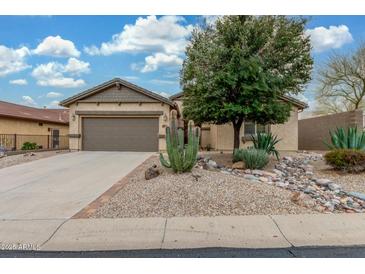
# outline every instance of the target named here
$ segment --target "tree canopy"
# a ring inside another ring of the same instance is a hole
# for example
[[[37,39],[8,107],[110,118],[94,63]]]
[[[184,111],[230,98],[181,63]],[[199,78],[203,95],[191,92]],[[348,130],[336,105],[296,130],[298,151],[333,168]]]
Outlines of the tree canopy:
[[[290,115],[291,105],[278,99],[280,96],[288,93],[297,94],[301,92],[305,84],[309,81],[313,62],[310,53],[310,38],[304,35],[305,19],[300,17],[270,16],[225,16],[217,20],[216,24],[197,27],[193,32],[191,40],[186,50],[186,56],[181,73],[181,83],[184,94],[184,116],[189,119],[193,119],[197,124],[206,122],[217,124],[232,123],[234,130],[234,148],[239,147],[239,131],[244,121],[251,121],[263,124],[284,123]]]

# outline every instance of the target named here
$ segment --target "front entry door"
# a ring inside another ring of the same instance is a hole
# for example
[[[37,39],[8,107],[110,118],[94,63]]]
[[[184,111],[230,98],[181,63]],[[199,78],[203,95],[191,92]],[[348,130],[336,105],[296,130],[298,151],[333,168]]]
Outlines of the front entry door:
[[[59,147],[59,130],[57,129],[52,129],[52,148],[54,149],[58,149]]]

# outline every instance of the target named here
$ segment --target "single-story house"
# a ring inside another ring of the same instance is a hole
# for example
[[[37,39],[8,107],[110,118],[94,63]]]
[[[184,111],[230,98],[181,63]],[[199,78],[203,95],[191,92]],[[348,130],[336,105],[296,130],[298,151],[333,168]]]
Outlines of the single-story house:
[[[175,108],[181,115],[183,97],[182,93],[168,98],[162,96],[121,79],[115,78],[61,101],[60,105],[69,108],[70,122],[69,134],[70,140],[70,149],[75,150],[134,151],[162,151],[166,150],[165,129],[170,123],[170,111]],[[281,125],[272,125],[268,127],[263,127],[247,122],[242,128],[242,136],[256,132],[262,129],[269,130],[283,139],[280,143],[279,149],[286,150],[298,150],[298,112],[305,108],[306,104],[290,97],[286,96],[281,99],[292,104],[293,108],[288,122]],[[225,125],[203,125],[202,130],[202,147],[210,146],[214,150],[233,150],[233,130],[230,124]],[[242,147],[248,143],[242,142]]]
[[[252,136],[259,132],[271,132],[279,137],[278,138],[282,140],[276,145],[277,149],[291,151],[298,150],[298,113],[309,106],[305,103],[300,101],[290,96],[282,96],[280,99],[291,104],[292,106],[291,114],[287,122],[283,124],[265,125],[267,126],[260,125],[250,122],[244,122],[241,128],[240,133],[241,137],[240,148],[244,148],[252,145]],[[201,146],[204,148],[209,148],[213,150],[224,151],[232,151],[234,138],[233,126],[230,124],[219,125],[209,124],[204,124],[201,128]],[[170,97],[170,99],[178,105],[181,113],[182,113],[183,103],[183,93],[181,92]]]
[[[45,109],[30,107],[2,101],[0,101],[0,146],[5,147],[10,150],[19,150],[24,142],[34,142],[43,148],[52,148],[56,146],[60,146],[60,140],[59,136],[67,136],[69,131],[68,118],[69,118],[68,109]],[[53,138],[48,138],[47,136],[51,136]],[[67,142],[67,138],[65,138],[65,142]]]

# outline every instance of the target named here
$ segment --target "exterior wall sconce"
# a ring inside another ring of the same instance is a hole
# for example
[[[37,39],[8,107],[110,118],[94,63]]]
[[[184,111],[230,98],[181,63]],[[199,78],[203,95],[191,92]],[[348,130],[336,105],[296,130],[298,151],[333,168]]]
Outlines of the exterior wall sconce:
[[[167,115],[165,113],[163,116],[163,121],[165,121],[165,123],[168,119]]]
[[[76,117],[75,114],[72,114],[72,121],[75,121]]]

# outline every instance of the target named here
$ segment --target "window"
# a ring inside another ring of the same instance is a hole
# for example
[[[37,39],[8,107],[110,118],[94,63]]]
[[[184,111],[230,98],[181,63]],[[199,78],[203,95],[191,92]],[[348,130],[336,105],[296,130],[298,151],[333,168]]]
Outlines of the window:
[[[244,135],[248,136],[256,134],[256,128],[255,130],[256,126],[255,123],[251,122],[245,122],[244,125]]]
[[[270,129],[269,125],[265,125],[257,124],[253,122],[245,122],[244,125],[244,134],[245,138],[249,137],[250,139],[251,135],[255,135],[258,133],[267,133],[271,130]]]

